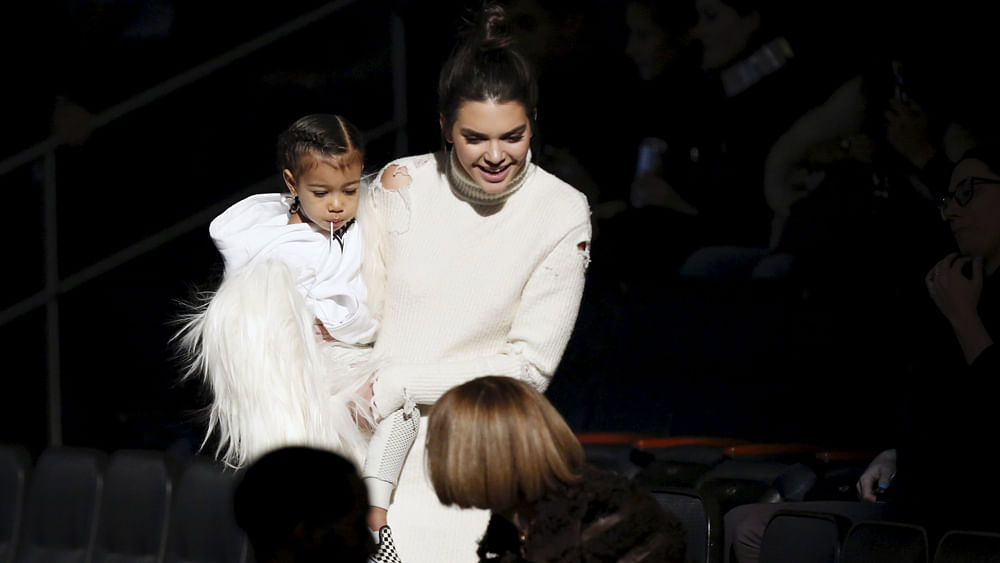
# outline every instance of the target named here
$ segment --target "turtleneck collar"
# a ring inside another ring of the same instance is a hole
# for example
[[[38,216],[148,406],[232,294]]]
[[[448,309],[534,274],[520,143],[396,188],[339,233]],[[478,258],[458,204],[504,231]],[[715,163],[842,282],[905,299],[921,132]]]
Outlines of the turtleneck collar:
[[[736,63],[722,71],[720,76],[725,93],[727,97],[733,97],[743,92],[767,76],[782,68],[794,55],[790,43],[783,37],[778,37],[766,43],[746,58]]]
[[[504,191],[496,193],[487,193],[473,180],[469,176],[461,165],[453,147],[449,152],[449,160],[447,170],[447,174],[452,191],[461,199],[473,204],[492,206],[502,204],[523,185],[529,174],[529,167],[531,167],[531,151],[529,150],[524,160]]]

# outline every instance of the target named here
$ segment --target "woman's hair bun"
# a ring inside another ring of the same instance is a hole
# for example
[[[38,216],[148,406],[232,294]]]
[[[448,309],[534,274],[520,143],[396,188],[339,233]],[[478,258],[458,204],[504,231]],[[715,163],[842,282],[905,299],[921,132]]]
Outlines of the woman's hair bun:
[[[513,46],[514,42],[510,20],[503,6],[494,2],[487,2],[479,12],[475,27],[480,50],[504,49]]]

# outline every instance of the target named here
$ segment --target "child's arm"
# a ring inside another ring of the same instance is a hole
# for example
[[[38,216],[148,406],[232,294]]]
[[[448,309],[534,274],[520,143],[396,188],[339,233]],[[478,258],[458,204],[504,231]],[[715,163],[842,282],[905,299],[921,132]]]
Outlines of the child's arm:
[[[401,469],[406,456],[416,437],[419,426],[420,414],[415,405],[409,404],[390,414],[379,423],[371,439],[362,472],[362,477],[368,491],[370,511],[368,521],[370,529],[377,530],[386,524],[386,512],[389,507],[392,493],[398,482]]]

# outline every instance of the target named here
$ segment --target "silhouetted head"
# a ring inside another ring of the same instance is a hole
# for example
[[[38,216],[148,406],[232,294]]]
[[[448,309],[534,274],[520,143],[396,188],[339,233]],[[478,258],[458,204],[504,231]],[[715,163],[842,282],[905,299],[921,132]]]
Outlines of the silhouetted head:
[[[697,13],[690,2],[664,2],[657,0],[630,0],[626,7],[626,24],[629,30],[625,53],[634,61],[642,80],[651,80],[659,76],[686,56],[691,41],[691,31],[697,19]]]
[[[777,17],[771,8],[769,0],[694,0],[698,16],[697,23],[692,32],[693,37],[702,44],[702,67],[708,70],[716,70],[725,68],[738,61],[775,35],[778,26],[774,25]]]
[[[237,522],[246,533],[259,563],[276,561],[317,562],[338,561],[364,563],[376,547],[366,523],[368,503],[366,490],[354,465],[345,458],[333,452],[305,447],[288,447],[275,450],[262,456],[245,470],[234,492],[234,509]]]

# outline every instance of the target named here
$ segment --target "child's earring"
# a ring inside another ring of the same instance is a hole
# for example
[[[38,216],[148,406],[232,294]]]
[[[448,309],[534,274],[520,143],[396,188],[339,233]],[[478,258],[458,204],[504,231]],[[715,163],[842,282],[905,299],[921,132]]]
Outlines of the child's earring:
[[[289,206],[289,214],[295,214],[299,212],[300,207],[300,203],[299,199],[297,195],[295,195],[292,200]]]

